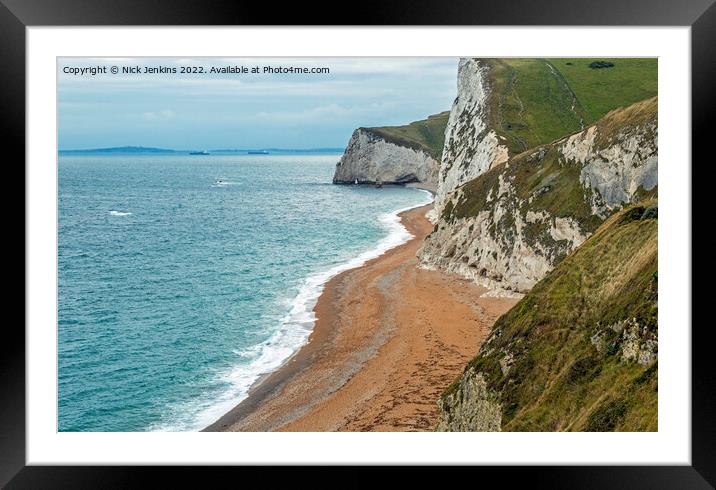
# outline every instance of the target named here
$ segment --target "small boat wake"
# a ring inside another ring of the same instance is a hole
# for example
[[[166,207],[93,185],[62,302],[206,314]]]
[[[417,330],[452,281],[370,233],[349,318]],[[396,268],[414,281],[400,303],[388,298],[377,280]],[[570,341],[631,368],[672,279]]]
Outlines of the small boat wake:
[[[222,180],[220,179],[216,181],[209,187],[218,188],[220,188],[240,184],[240,182],[228,181]]]

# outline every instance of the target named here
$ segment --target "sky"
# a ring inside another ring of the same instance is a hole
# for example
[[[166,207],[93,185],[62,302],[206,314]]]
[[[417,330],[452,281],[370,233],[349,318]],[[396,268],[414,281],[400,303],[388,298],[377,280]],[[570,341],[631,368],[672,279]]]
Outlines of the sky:
[[[185,150],[282,148],[301,149],[345,146],[355,128],[404,124],[450,108],[456,94],[457,58],[242,58],[58,58],[58,137],[60,150],[131,146],[144,146]],[[263,71],[265,67],[329,68],[329,73],[272,73]],[[177,73],[122,73],[130,67],[143,72],[145,67],[175,69]],[[209,73],[212,68],[247,67],[249,73]],[[180,73],[181,67],[203,68],[204,73]],[[260,73],[250,73],[253,67],[258,67]],[[93,66],[105,70],[90,71]]]

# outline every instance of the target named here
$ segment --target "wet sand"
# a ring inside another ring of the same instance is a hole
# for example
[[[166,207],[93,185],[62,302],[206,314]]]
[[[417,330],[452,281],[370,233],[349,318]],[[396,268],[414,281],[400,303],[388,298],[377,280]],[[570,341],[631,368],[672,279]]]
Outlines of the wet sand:
[[[434,226],[424,217],[430,205],[401,213],[402,222],[415,238],[356,269],[343,272],[329,281],[315,308],[317,321],[308,343],[277,371],[265,377],[253,387],[248,398],[205,430],[210,431],[416,431],[434,430],[438,415],[437,400],[448,385],[460,375],[466,364],[477,352],[495,320],[518,301],[511,298],[480,297],[486,289],[452,274],[418,269],[416,253]]]

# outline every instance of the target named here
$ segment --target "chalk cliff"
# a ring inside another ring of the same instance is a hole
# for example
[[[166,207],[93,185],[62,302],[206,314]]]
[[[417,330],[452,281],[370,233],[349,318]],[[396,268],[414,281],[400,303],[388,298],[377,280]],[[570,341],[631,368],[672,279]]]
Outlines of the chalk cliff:
[[[333,182],[347,184],[357,181],[361,184],[372,184],[380,181],[386,184],[400,184],[418,182],[436,185],[439,163],[424,151],[395,144],[384,139],[378,134],[366,129],[356,129],[353,134],[344,153],[336,167]]]
[[[357,182],[363,184],[372,184],[378,182],[386,184],[401,184],[419,182],[432,189],[437,187],[438,175],[448,113],[444,112],[404,126],[369,128],[359,128],[355,130],[342,157],[336,166],[333,182],[337,184],[351,184]]]
[[[427,238],[418,255],[424,268],[439,268],[460,274],[493,289],[498,294],[519,294],[527,291],[590,235],[606,217],[623,206],[657,194],[657,98],[652,98],[612,112],[585,130],[516,155],[502,163],[492,160],[478,176],[449,192],[445,192],[446,174],[444,159],[438,193],[441,199],[435,230]],[[450,154],[447,137],[445,155]]]
[[[658,286],[657,267],[658,130],[655,65],[647,60],[620,60],[595,65],[614,72],[596,72],[589,60],[468,60],[460,61],[457,96],[447,126],[434,215],[435,228],[418,253],[423,267],[452,271],[491,288],[491,294],[525,296],[510,311],[498,319],[480,351],[437,402],[441,412],[437,431],[657,431]]]
[[[452,107],[445,131],[445,143],[442,154],[438,187],[435,199],[435,216],[440,214],[449,194],[461,185],[485,172],[495,165],[505,162],[509,154],[504,138],[498,135],[494,128],[490,126],[490,110],[489,101],[492,90],[489,75],[491,68],[488,63],[475,59],[468,58],[460,60],[458,68],[457,95]]]

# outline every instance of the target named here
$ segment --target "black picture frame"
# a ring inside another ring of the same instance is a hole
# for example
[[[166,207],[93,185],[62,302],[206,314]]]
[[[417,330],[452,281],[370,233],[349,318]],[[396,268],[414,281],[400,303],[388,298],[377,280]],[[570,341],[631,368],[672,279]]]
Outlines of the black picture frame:
[[[711,180],[705,172],[713,171],[710,126],[716,104],[716,0],[523,0],[438,2],[434,0],[367,1],[320,9],[324,14],[304,3],[289,3],[171,0],[0,0],[0,66],[2,70],[0,97],[0,130],[6,151],[13,150],[15,159],[5,159],[5,170],[9,173],[25,155],[25,29],[30,26],[121,26],[302,25],[387,25],[494,26],[498,25],[591,26],[691,26],[692,162],[680,162],[692,177],[692,264],[698,264],[699,278],[714,273],[713,259],[706,255],[716,244],[712,234],[713,215],[709,201]],[[463,469],[477,476],[515,479],[551,488],[712,488],[716,485],[716,407],[712,359],[711,323],[704,314],[709,303],[708,288],[699,288],[692,272],[692,466],[610,467],[606,466],[497,468]],[[160,472],[164,487],[186,478],[186,469],[137,467],[28,467],[25,463],[25,336],[19,322],[5,321],[0,356],[0,485],[10,488],[101,487],[105,488],[141,486]],[[360,486],[370,481],[353,467],[341,479]],[[292,476],[297,482],[306,471],[294,467]],[[6,204],[6,209],[17,209],[17,198]],[[424,470],[416,468],[411,475],[420,477]],[[242,479],[246,481],[248,468],[241,468]],[[672,326],[688,331],[689,325]],[[701,231],[703,236],[697,241],[694,234]],[[237,469],[221,468],[222,473]],[[27,243],[23,238],[23,257]]]

